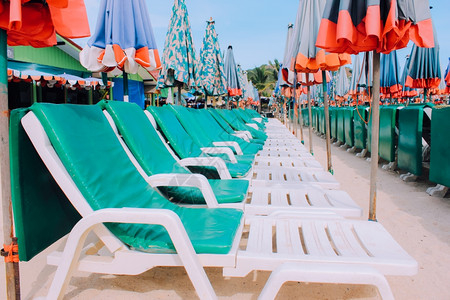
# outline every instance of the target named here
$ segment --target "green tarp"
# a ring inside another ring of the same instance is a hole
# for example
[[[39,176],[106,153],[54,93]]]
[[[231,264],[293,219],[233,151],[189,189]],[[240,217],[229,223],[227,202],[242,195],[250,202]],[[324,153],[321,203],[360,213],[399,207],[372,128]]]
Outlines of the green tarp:
[[[450,147],[450,106],[433,107],[431,125],[431,146],[430,169],[429,177],[430,181],[449,187],[450,187],[450,157],[449,153]]]

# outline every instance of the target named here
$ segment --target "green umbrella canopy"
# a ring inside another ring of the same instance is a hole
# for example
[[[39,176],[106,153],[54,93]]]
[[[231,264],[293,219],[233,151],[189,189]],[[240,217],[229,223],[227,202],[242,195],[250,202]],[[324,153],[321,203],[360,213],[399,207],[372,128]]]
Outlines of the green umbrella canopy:
[[[380,77],[380,86],[381,92],[385,98],[390,98],[388,97],[396,98],[400,97],[402,89],[401,80],[400,68],[398,62],[397,55],[397,51],[395,50],[390,53],[381,55]]]
[[[203,83],[205,92],[209,96],[215,96],[222,95],[227,93],[226,86],[226,78],[225,78],[223,61],[218,40],[217,34],[215,30],[215,23],[212,19],[208,21],[205,34],[203,41],[203,46],[200,51],[200,78]]]
[[[408,65],[408,70],[405,85],[412,88],[437,88],[441,80],[441,72],[439,54],[439,48],[437,36],[435,29],[433,28],[434,43],[436,47],[430,48],[423,48],[413,45]]]
[[[349,83],[346,72],[345,67],[341,67],[338,72],[336,86],[336,95],[342,97],[343,97],[348,93],[349,89]]]
[[[159,74],[157,89],[182,85],[185,89],[190,89],[194,87],[198,87],[202,86],[199,75],[199,68],[195,52],[187,9],[184,0],[175,0],[172,10],[172,14],[165,42],[165,45],[162,57],[162,68]]]
[[[290,49],[291,45],[291,41],[293,33],[293,24],[289,24],[288,27],[287,35],[286,39],[285,48],[282,65],[281,68],[281,78],[279,75],[278,82],[280,87],[287,87],[291,85],[294,79],[294,74],[290,67],[291,63],[291,59],[290,52],[294,50]]]
[[[227,81],[227,85],[228,95],[232,97],[238,96],[242,95],[242,91],[239,80],[238,79],[238,74],[236,64],[234,58],[232,47],[233,46],[229,46],[227,50],[227,55],[226,53],[224,68],[226,76]]]
[[[242,93],[241,97],[245,97],[246,87],[246,80],[249,80],[244,77],[244,71],[242,69],[240,64],[237,65],[238,80],[241,87]]]

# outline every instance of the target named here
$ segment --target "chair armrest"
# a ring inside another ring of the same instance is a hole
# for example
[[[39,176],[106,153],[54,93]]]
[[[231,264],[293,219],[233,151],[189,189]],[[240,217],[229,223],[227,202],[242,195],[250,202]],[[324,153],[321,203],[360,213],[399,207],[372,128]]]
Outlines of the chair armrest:
[[[184,226],[176,212],[166,209],[138,208],[109,208],[98,210],[85,216],[74,226],[69,235],[63,252],[61,261],[55,274],[57,280],[54,280],[50,288],[47,298],[52,299],[62,298],[66,285],[73,273],[77,268],[82,250],[89,232],[98,225],[104,223],[127,223],[157,225],[163,226],[167,231],[177,253],[190,278],[194,278],[193,283],[198,293],[210,299],[217,298],[196,253]],[[130,266],[130,268],[140,268],[135,266]]]
[[[242,149],[240,147],[238,143],[234,141],[222,141],[218,142],[213,142],[213,145],[215,146],[222,147],[220,146],[229,147],[235,148],[234,149],[237,155],[243,155]]]
[[[228,168],[223,160],[219,157],[194,157],[192,158],[186,158],[179,161],[179,164],[186,167],[191,166],[209,166],[214,167],[217,171],[219,175],[220,179],[231,179],[231,176],[229,172]]]
[[[185,187],[195,187],[200,189],[208,207],[211,208],[218,208],[218,202],[206,177],[200,174],[158,174],[147,177],[146,180],[152,187],[168,186]]]
[[[240,138],[247,142],[250,142],[250,140],[248,136],[244,133],[236,133],[232,134],[232,135]]]
[[[257,122],[262,123],[263,119],[258,117],[259,118],[252,118],[252,120],[257,121]]]
[[[204,147],[200,149],[202,150],[202,152],[206,154],[224,154],[228,156],[229,160],[233,163],[237,163],[237,160],[235,156],[233,151],[228,147]]]
[[[258,126],[256,125],[258,124],[250,123],[246,123],[246,125],[257,130],[259,130]]]
[[[243,131],[236,131],[236,133],[241,134],[245,134],[249,139],[250,140],[254,138],[252,137],[251,133],[247,130]]]

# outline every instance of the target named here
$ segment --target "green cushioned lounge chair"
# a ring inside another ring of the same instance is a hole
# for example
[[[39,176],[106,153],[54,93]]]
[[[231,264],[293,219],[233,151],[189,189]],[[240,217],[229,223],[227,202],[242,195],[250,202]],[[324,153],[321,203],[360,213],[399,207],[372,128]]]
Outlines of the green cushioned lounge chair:
[[[267,135],[265,133],[258,130],[252,127],[247,125],[236,117],[231,111],[225,110],[216,110],[223,119],[235,130],[245,131],[249,131],[251,134],[253,138],[260,139],[264,141],[267,139]]]
[[[117,126],[118,131],[123,138],[126,144],[147,176],[159,174],[168,174],[169,178],[175,181],[172,174],[193,174],[185,167],[194,163],[201,166],[202,161],[207,160],[216,160],[221,158],[199,158],[195,160],[189,159],[184,161],[176,160],[168,150],[167,147],[160,138],[156,130],[140,107],[133,103],[120,102],[116,101],[103,101],[98,104],[108,112],[114,122],[111,126]],[[225,179],[209,179],[208,182],[213,193],[219,204],[233,203],[237,203],[241,204],[245,201],[249,184],[248,180],[231,179],[229,172]],[[167,198],[174,202],[178,202],[194,204],[205,204],[205,200],[200,189],[188,187],[177,187],[165,186],[159,188]],[[199,180],[205,181],[206,179],[199,178]],[[223,162],[223,168],[227,170]]]
[[[253,141],[247,141],[233,134],[229,133],[220,126],[217,121],[213,118],[209,112],[205,110],[193,109],[186,109],[186,113],[190,114],[198,123],[199,126],[203,126],[207,129],[206,131],[210,134],[212,138],[216,139],[220,139],[222,141],[234,141],[238,143],[244,153],[255,154],[262,149],[262,145],[258,143],[253,143]]]
[[[229,157],[224,159],[230,173],[233,178],[241,178],[247,176],[251,169],[251,165],[247,163],[238,163],[232,150],[226,147],[202,147],[188,134],[174,114],[165,107],[159,107],[149,106],[147,109],[151,114],[155,120],[159,128],[176,154],[182,159],[190,158],[194,158],[207,155],[207,153],[214,153],[218,154],[223,153]]]
[[[184,107],[172,105],[166,105],[162,107],[167,110],[174,114],[188,134],[193,138],[195,142],[203,147],[228,147],[233,150],[236,156],[237,161],[241,163],[246,163],[252,165],[256,152],[253,151],[256,149],[250,149],[250,151],[246,149],[242,149],[238,143],[234,141],[224,141],[220,136],[216,136],[206,128],[205,124],[200,125],[194,116],[188,113],[186,108]]]

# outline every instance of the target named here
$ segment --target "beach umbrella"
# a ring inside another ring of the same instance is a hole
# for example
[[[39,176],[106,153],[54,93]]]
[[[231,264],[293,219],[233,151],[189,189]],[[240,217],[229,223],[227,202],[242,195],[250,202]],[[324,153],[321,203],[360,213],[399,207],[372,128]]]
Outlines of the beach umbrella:
[[[379,53],[386,53],[406,47],[410,39],[417,45],[423,47],[434,47],[433,32],[429,4],[429,0],[417,1],[409,0],[405,1],[385,0],[364,1],[352,0],[329,0],[326,4],[317,39],[316,45],[326,51],[337,53],[349,53],[353,54],[375,50]]]
[[[449,64],[448,64],[446,69],[445,71],[444,78],[446,86],[449,87],[450,85],[450,57],[449,59]]]
[[[398,98],[401,94],[402,89],[400,68],[398,63],[397,54],[396,50],[390,53],[381,55],[380,70],[380,93],[386,98]]]
[[[281,90],[283,101],[283,112],[284,112],[283,116],[285,125],[288,125],[290,121],[290,109],[286,110],[287,103],[287,99],[291,97],[293,93],[291,91],[291,87],[294,81],[294,72],[290,70],[291,61],[291,57],[289,54],[291,50],[292,39],[293,33],[293,24],[288,24],[288,28],[287,33],[284,53],[282,62],[280,67],[281,71],[281,79],[279,75],[278,80]]]
[[[158,52],[146,5],[144,0],[132,0],[128,1],[118,0],[102,0],[100,4],[95,32],[89,40],[84,48],[80,53],[80,63],[87,69],[93,72],[112,72],[113,75],[123,74],[124,86],[124,101],[128,102],[128,73],[134,74],[138,72],[139,66],[151,71],[160,67],[160,61]]]
[[[294,26],[293,41],[289,53],[291,57],[291,62],[290,69],[298,72],[307,73],[315,73],[321,70],[323,78],[326,78],[325,70],[336,71],[342,66],[351,62],[350,54],[328,53],[316,46],[316,42],[320,23],[325,8],[326,0],[301,0],[299,4],[296,20]],[[332,173],[330,133],[329,115],[327,91],[327,87],[326,80],[323,80],[323,90],[325,113],[327,156],[327,169]]]
[[[165,41],[164,51],[162,57],[162,68],[159,74],[157,86],[158,89],[168,87],[178,87],[178,96],[177,101],[181,101],[181,88],[189,89],[202,87],[202,83],[200,79],[200,69],[195,52],[188,12],[184,0],[175,0],[172,10],[172,14]]]
[[[337,76],[336,89],[336,96],[343,98],[349,91],[349,81],[346,72],[345,67],[341,67],[338,72]]]
[[[238,77],[238,73],[236,64],[234,58],[232,46],[230,45],[227,50],[225,58],[224,68],[225,74],[227,81],[227,86],[228,96],[231,97],[237,97],[242,95],[242,90]]]
[[[380,81],[380,52],[385,53],[406,47],[410,39],[417,45],[423,47],[434,47],[434,40],[430,9],[428,0],[416,1],[409,0],[405,1],[383,0],[364,1],[350,0],[328,0],[326,5],[318,34],[316,45],[328,52],[355,54],[361,52],[373,51],[373,92],[372,115],[372,147],[370,200],[369,219],[376,221],[376,177],[378,166],[379,109]]]
[[[203,45],[200,51],[200,78],[202,82],[206,97],[211,96],[219,96],[227,93],[226,86],[226,80],[224,71],[224,67],[217,35],[215,28],[215,21],[211,18],[207,23],[205,35],[203,41]],[[205,102],[205,108],[206,106],[206,100]]]
[[[411,88],[424,88],[424,102],[426,102],[427,94],[428,90],[438,88],[441,78],[441,72],[439,54],[439,47],[436,33],[434,30],[434,48],[424,48],[413,45],[410,56],[407,75],[405,85]]]
[[[361,59],[361,56],[357,54],[352,56],[353,61],[352,66],[352,75],[350,83],[349,92],[350,95],[356,98],[355,100],[357,106],[359,103],[358,96],[360,95],[364,96],[369,94],[368,92],[373,84],[372,76],[372,72],[371,53],[369,52],[363,55],[363,59]]]
[[[13,255],[17,250],[17,241],[14,237],[11,204],[10,164],[9,151],[9,123],[7,86],[8,82],[7,59],[7,44],[11,46],[22,46],[45,47],[57,45],[56,34],[57,33],[69,38],[79,38],[89,36],[90,34],[85,4],[83,0],[66,1],[0,1],[0,111],[5,112],[0,115],[0,151],[1,155],[0,164],[2,218],[3,238],[6,246],[4,250],[11,254],[5,264],[6,274],[6,293],[8,299],[20,299],[20,285],[18,255]]]
[[[244,71],[242,69],[240,64],[237,64],[237,71],[239,84],[241,88],[242,93],[241,96],[243,98],[245,97],[246,89],[246,84],[244,75]],[[238,101],[239,103],[239,100]]]
[[[0,29],[5,30],[7,35],[7,43],[11,46],[31,46],[36,48],[53,46],[57,44],[56,33],[69,38],[80,38],[90,36],[89,26],[87,19],[87,14],[83,0],[76,0],[30,1],[25,0],[17,1],[0,1]]]
[[[408,69],[410,57],[407,55],[404,66],[402,72],[400,84],[402,85],[402,97],[405,98],[412,98],[418,96],[418,92],[417,89],[412,88],[405,85],[408,73]]]

